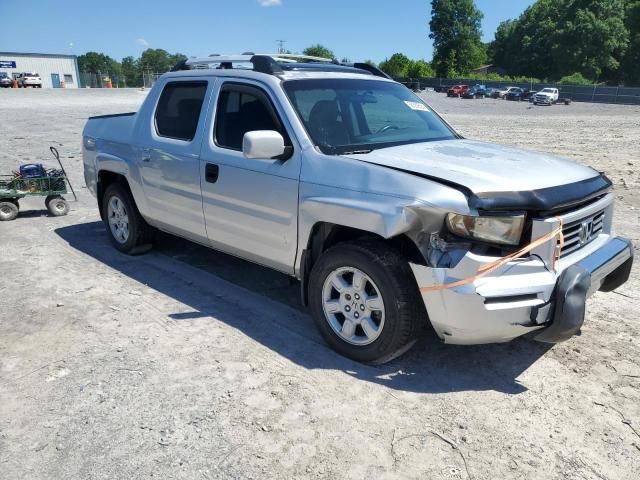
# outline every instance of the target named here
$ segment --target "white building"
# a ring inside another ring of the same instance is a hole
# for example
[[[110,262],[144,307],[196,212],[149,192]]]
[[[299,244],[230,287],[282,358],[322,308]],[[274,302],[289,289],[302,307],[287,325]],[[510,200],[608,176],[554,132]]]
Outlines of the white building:
[[[45,88],[79,88],[79,73],[77,59],[76,55],[65,55],[32,53],[0,52],[0,72],[6,72],[9,76],[14,77],[23,72],[38,73],[42,79],[42,87]]]

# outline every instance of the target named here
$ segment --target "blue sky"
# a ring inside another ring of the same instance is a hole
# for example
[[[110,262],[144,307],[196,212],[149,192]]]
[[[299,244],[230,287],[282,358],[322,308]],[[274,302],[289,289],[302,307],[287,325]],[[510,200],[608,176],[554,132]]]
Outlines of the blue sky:
[[[358,60],[371,59],[378,62],[396,52],[402,52],[413,58],[432,58],[432,44],[428,37],[430,0],[321,0],[103,0],[0,0],[0,19],[1,27],[0,51],[81,54],[91,50],[105,53],[119,60],[128,55],[137,56],[146,48],[150,47],[197,56],[215,53],[239,53],[243,51],[270,52],[276,50],[276,39],[287,40],[285,47],[297,53],[313,43],[321,43],[334,51],[337,56]],[[491,40],[498,24],[503,20],[517,17],[534,0],[476,0],[476,4],[485,16],[483,23],[484,41]]]

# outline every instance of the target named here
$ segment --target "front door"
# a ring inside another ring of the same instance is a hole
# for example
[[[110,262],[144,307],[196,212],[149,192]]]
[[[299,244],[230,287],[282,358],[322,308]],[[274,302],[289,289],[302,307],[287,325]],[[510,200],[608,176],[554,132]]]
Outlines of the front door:
[[[53,88],[60,88],[61,86],[60,82],[60,78],[59,74],[55,73],[52,73],[51,75],[51,79]]]
[[[147,215],[153,224],[166,231],[203,243],[208,243],[204,221],[200,181],[200,170],[199,153],[203,137],[204,125],[200,118],[206,118],[207,92],[210,81],[200,79],[168,80],[164,86],[154,111],[150,113],[152,120],[151,125],[143,125],[139,132],[141,139],[139,164],[142,183],[147,203]]]
[[[208,236],[213,247],[288,273],[293,273],[297,243],[297,217],[301,150],[295,147],[289,135],[277,102],[266,89],[255,83],[227,80],[219,86],[215,111],[210,118],[210,123],[201,153],[201,173],[203,204]],[[288,151],[283,159],[246,159],[242,152],[243,135],[247,132],[256,130],[275,130],[283,134]]]

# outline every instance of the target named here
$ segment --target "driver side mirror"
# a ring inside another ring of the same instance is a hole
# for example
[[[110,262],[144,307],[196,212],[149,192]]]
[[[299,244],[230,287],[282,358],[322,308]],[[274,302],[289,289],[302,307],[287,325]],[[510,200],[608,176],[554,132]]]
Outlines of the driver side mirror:
[[[249,159],[256,159],[269,160],[283,155],[286,151],[283,137],[279,132],[272,130],[258,130],[244,133],[242,151],[245,157]]]

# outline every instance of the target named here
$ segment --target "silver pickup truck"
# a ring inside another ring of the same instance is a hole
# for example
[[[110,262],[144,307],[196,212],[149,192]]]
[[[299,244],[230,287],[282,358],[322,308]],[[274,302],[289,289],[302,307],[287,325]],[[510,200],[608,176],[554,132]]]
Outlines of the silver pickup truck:
[[[137,113],[89,118],[82,137],[86,185],[95,196],[113,246],[122,252],[136,254],[151,244],[155,228],[280,271],[300,279],[302,297],[325,340],[339,353],[362,362],[383,363],[408,350],[429,323],[443,342],[457,344],[503,342],[525,334],[542,341],[558,342],[578,333],[584,321],[586,299],[598,290],[609,291],[625,283],[630,273],[634,249],[630,241],[612,235],[613,199],[610,180],[593,169],[551,156],[465,139],[418,97],[368,64],[341,65],[307,57],[253,55],[215,56],[183,62],[158,80]]]

